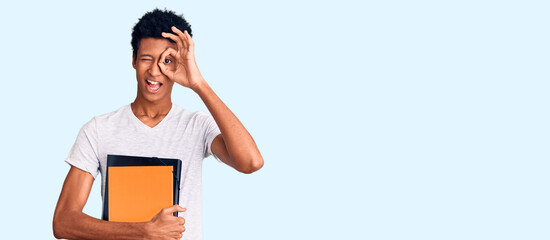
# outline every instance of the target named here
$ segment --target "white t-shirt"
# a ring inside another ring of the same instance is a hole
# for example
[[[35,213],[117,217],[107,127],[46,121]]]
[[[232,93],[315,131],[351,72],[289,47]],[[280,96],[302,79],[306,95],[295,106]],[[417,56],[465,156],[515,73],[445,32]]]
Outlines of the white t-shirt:
[[[202,160],[212,154],[211,145],[214,138],[221,133],[212,116],[202,112],[189,112],[174,104],[173,103],[171,110],[159,124],[151,128],[140,121],[132,112],[129,104],[113,112],[95,117],[82,127],[68,157],[65,161],[71,165],[88,172],[95,178],[100,171],[102,178],[102,196],[104,201],[107,154],[167,158],[173,158],[182,160],[180,186],[179,205],[187,209],[185,213],[180,213],[186,220],[186,230],[183,234],[183,239],[202,239]]]

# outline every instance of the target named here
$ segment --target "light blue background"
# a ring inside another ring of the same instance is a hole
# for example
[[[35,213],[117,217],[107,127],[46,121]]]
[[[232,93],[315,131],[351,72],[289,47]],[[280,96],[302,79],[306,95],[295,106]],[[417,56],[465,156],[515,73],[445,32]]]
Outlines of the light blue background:
[[[1,129],[2,172],[1,176],[2,239],[53,239],[51,223],[56,203],[69,166],[64,162],[81,126],[94,116],[112,111],[134,100],[136,91],[135,73],[131,66],[130,32],[132,27],[141,15],[155,7],[167,7],[185,15],[193,27],[197,63],[207,81],[253,135],[265,159],[265,167],[252,175],[241,174],[211,158],[205,159],[203,189],[204,239],[549,239],[550,212],[549,203],[549,67],[550,62],[549,5],[544,1],[165,1],[137,3],[57,1],[13,1],[0,6]],[[188,109],[207,111],[197,95],[182,87],[175,87],[172,101]],[[100,180],[95,184],[84,212],[96,217],[101,215]]]

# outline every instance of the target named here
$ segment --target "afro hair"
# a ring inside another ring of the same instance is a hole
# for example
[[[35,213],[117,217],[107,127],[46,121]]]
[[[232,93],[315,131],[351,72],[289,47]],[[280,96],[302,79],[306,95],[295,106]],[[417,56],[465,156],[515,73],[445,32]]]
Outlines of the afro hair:
[[[191,25],[184,19],[183,15],[177,15],[174,11],[166,10],[155,9],[152,11],[148,12],[141,17],[135,25],[132,32],[132,36],[131,43],[133,51],[133,56],[137,56],[137,52],[142,38],[146,38],[150,37],[155,38],[166,39],[161,36],[162,32],[173,33],[170,27],[174,26],[183,32],[187,29],[187,31],[191,37],[192,35]],[[168,39],[169,40],[173,42],[172,40]]]

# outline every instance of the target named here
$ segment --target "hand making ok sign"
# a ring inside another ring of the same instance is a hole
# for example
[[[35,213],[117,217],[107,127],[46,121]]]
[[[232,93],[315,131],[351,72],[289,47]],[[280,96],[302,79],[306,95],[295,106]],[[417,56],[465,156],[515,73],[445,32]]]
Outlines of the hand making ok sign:
[[[161,55],[158,64],[163,74],[167,76],[171,80],[183,86],[194,90],[198,87],[200,83],[205,81],[200,73],[195,60],[194,53],[194,43],[187,31],[183,32],[172,25],[172,31],[176,34],[163,32],[162,36],[175,42],[178,50],[171,48],[166,49]],[[174,64],[176,67],[169,67],[168,64]]]

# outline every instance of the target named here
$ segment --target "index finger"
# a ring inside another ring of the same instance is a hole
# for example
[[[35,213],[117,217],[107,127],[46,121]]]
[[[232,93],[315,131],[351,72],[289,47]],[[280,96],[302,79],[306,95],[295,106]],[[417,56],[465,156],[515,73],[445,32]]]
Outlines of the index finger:
[[[176,65],[178,60],[177,57],[177,52],[175,49],[171,48],[167,48],[161,55],[157,64],[158,64],[162,72],[166,75],[170,77],[167,73],[172,72],[176,70]],[[172,56],[172,63],[168,64],[169,63],[165,63],[165,58],[166,60],[168,56]]]
[[[177,205],[174,205],[166,208],[164,209],[170,213],[179,212],[185,212],[186,210],[187,209],[183,208],[180,206],[176,204]]]

